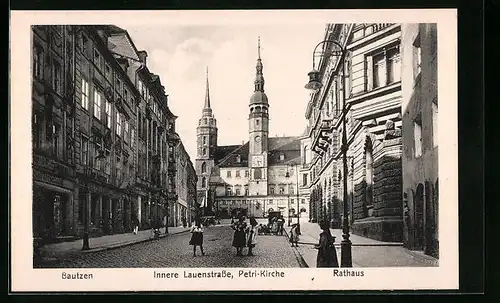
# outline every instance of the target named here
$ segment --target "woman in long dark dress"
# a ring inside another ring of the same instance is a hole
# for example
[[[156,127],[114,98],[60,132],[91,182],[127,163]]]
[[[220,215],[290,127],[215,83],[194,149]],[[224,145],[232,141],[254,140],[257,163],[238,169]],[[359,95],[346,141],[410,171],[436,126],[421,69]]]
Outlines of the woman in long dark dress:
[[[201,254],[204,255],[203,244],[203,226],[202,226],[200,218],[196,218],[191,227],[190,231],[192,235],[189,244],[194,246],[193,247],[193,256],[196,256],[196,246],[200,246]]]
[[[232,245],[234,247],[236,247],[237,252],[236,256],[242,256],[243,254],[242,253],[243,249],[246,245],[246,235],[245,231],[247,226],[244,220],[244,216],[240,216],[237,222],[236,222],[231,226],[235,230]]]
[[[339,267],[338,262],[335,246],[334,247],[335,238],[331,235],[329,226],[328,222],[323,222],[319,224],[322,231],[320,234],[319,244],[316,247],[318,250],[316,267]]]

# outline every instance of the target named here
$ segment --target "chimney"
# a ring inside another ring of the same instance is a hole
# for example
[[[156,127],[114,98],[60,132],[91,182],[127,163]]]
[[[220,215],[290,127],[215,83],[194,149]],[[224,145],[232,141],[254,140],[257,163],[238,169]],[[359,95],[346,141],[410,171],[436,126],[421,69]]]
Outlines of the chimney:
[[[147,61],[147,57],[148,55],[146,51],[144,50],[140,51],[138,51],[138,55],[140,62],[141,60],[142,65],[146,66]]]

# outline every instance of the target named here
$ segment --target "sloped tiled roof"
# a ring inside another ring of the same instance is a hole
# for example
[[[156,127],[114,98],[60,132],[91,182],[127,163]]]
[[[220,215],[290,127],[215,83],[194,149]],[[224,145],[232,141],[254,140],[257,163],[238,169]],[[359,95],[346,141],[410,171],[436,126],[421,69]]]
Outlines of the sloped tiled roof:
[[[235,149],[222,159],[220,161],[218,165],[220,167],[248,167],[248,160],[249,144],[248,142],[243,145],[242,145]]]
[[[283,165],[290,164],[299,163],[300,159],[300,137],[272,137],[268,139],[269,154],[268,155],[268,166],[277,165]],[[281,160],[281,154],[285,154],[283,160]]]
[[[224,146],[217,146],[215,152],[214,158],[215,162],[215,165],[218,165],[221,161],[225,159],[225,157],[229,155],[232,152],[242,146],[240,145],[228,145]]]

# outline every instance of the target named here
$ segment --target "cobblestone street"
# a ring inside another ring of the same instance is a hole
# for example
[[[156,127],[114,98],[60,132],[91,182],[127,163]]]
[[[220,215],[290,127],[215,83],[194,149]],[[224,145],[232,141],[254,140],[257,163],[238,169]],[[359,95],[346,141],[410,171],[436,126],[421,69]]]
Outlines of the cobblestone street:
[[[192,248],[189,244],[191,233],[185,233],[169,236],[164,238],[100,252],[85,253],[71,259],[62,260],[45,264],[40,267],[59,268],[126,268],[197,267],[261,267],[265,268],[276,267],[300,267],[293,250],[287,242],[286,238],[282,236],[259,236],[257,245],[254,251],[254,256],[237,257],[235,249],[232,245],[233,230],[227,226],[215,226],[206,228],[204,238],[204,246],[205,256],[201,256],[198,248],[196,257],[192,257]]]

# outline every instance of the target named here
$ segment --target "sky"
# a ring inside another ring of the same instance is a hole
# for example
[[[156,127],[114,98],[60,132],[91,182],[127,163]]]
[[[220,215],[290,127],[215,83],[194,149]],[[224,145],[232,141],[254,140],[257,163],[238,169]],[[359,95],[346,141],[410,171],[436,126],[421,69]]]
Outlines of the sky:
[[[218,145],[240,144],[248,140],[248,123],[249,101],[254,89],[258,43],[259,35],[261,42],[261,56],[264,68],[265,89],[270,105],[269,136],[297,136],[302,134],[307,124],[305,117],[305,110],[311,94],[304,87],[308,80],[307,74],[312,68],[312,52],[315,45],[323,40],[326,24],[322,23],[313,24],[253,25],[165,25],[157,26],[115,24],[128,31],[138,50],[146,50],[148,54],[147,64],[151,72],[159,75],[169,97],[169,107],[177,117],[176,128],[193,163],[196,158],[196,126],[201,115],[205,97],[206,71],[208,66],[211,104],[218,126]]]

